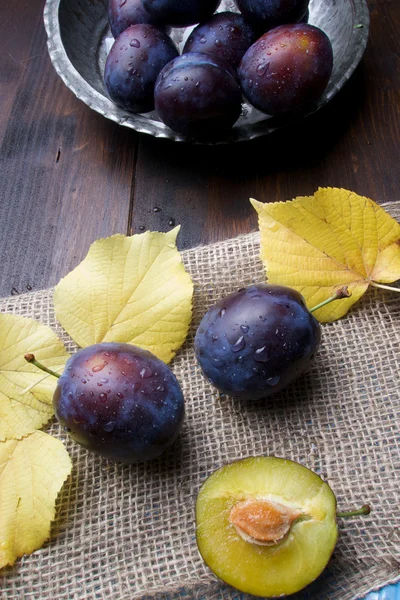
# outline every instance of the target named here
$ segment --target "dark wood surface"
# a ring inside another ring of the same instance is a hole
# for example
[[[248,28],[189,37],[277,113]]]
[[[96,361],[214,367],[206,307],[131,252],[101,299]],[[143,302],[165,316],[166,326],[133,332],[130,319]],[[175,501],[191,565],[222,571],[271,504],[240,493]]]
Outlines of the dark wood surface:
[[[340,94],[322,111],[293,128],[254,141],[226,147],[192,147],[138,134],[108,121],[75,98],[57,76],[48,57],[42,15],[44,0],[15,0],[11,3],[0,0],[0,101],[1,186],[0,192],[0,297],[53,286],[85,256],[91,241],[117,232],[130,233],[145,229],[167,230],[175,223],[182,223],[179,245],[183,248],[226,238],[257,229],[256,216],[248,201],[249,196],[265,201],[285,200],[295,196],[313,193],[318,186],[346,187],[382,203],[400,199],[400,41],[400,2],[396,0],[369,0],[371,27],[369,44],[361,65]]]

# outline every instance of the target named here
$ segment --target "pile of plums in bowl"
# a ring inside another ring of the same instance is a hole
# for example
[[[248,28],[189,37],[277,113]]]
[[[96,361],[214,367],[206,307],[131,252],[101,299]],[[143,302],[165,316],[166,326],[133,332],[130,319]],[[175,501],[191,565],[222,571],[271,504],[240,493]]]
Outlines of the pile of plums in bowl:
[[[328,37],[320,28],[306,23],[309,0],[234,0],[237,11],[216,12],[222,0],[109,0],[109,23],[115,40],[107,57],[104,76],[105,86],[112,101],[126,110],[136,113],[146,113],[155,109],[160,119],[174,131],[187,136],[198,138],[214,137],[231,128],[241,115],[243,99],[262,112],[270,116],[296,115],[310,108],[325,90],[332,72],[333,60],[332,47]],[[170,36],[172,28],[189,28],[181,54]]]

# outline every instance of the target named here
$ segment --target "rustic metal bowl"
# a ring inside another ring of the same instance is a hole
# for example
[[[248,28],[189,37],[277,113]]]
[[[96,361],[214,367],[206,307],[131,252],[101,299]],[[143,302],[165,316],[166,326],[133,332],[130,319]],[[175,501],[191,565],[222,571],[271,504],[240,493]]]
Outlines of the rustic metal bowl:
[[[91,108],[119,124],[150,135],[180,141],[193,141],[173,131],[162,123],[154,112],[143,114],[133,114],[117,106],[109,99],[103,83],[103,74],[106,57],[113,41],[107,22],[107,0],[46,0],[44,20],[48,38],[48,46],[50,57],[57,72],[74,94]],[[342,87],[352,74],[361,59],[367,43],[369,28],[369,15],[366,0],[311,0],[309,8],[309,23],[319,26],[327,33],[333,46],[334,60],[333,72],[329,83],[322,97],[303,117],[316,111],[329,101]],[[230,132],[217,142],[226,143],[247,140],[269,133],[288,124],[286,119],[267,116],[244,102],[242,115]],[[181,49],[189,31],[184,29],[173,29],[172,38]],[[222,0],[219,10],[236,10],[232,0]]]

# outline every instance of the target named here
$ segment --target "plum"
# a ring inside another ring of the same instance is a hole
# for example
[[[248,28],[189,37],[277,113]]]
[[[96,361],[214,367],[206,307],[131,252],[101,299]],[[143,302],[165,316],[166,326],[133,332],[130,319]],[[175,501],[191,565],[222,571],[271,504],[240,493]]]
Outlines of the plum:
[[[216,388],[229,395],[245,399],[258,399],[280,391],[308,368],[320,342],[321,330],[319,323],[307,309],[304,299],[299,292],[288,287],[268,284],[257,284],[235,292],[220,300],[210,308],[201,321],[195,336],[195,351],[197,359],[205,375]]]
[[[179,383],[169,367],[151,353],[130,344],[114,343],[100,343],[82,349],[70,358],[58,382],[53,401],[57,419],[75,441],[87,449],[92,450],[112,460],[125,462],[146,461],[160,456],[177,438],[184,416],[184,400]]]
[[[199,52],[216,55],[229,63],[233,67],[237,67],[246,50],[251,46],[256,39],[256,35],[253,29],[244,19],[241,14],[226,11],[215,14],[208,20],[198,25],[191,33],[184,46],[183,53],[192,52]]]
[[[173,130],[187,135],[201,138],[212,137],[231,127],[240,116],[242,97],[241,92],[233,71],[228,64],[215,56],[203,53],[192,52],[180,56],[165,66],[158,76],[155,87],[155,106],[160,119]]]
[[[326,34],[320,28],[307,24],[299,23],[278,27],[264,34],[245,52],[238,69],[238,73],[242,91],[251,104],[263,112],[275,116],[302,111],[309,107],[321,96],[329,81],[333,66],[333,54],[331,44]]]
[[[247,21],[251,23],[259,30],[263,32],[283,24],[294,23],[301,20],[308,10],[309,0],[235,0],[236,5]]]
[[[104,76],[105,84],[110,98],[118,105],[129,111],[137,113],[151,111],[154,107],[154,86],[158,75],[163,67],[178,55],[177,49],[173,42],[164,32],[149,24],[136,24],[125,29],[116,39],[107,58]]]
[[[234,462],[214,471],[201,487],[196,504],[196,532],[199,551],[206,564],[223,581],[243,592],[263,597],[275,597],[292,594],[302,589],[318,577],[328,563],[337,542],[336,501],[333,491],[319,476],[300,464],[288,460],[271,457],[251,457]]]
[[[151,17],[143,6],[143,0],[109,0],[108,9],[108,18],[112,34],[116,38],[127,28],[132,25],[145,23],[150,24],[157,25],[157,20]]]
[[[190,25],[206,20],[214,13],[221,1],[222,0],[143,0],[143,6],[151,16],[164,24],[179,27]]]

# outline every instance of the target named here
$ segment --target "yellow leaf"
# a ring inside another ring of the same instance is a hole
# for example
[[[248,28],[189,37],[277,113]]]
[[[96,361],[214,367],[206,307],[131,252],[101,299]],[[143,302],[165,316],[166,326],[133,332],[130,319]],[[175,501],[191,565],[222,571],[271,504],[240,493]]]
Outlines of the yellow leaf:
[[[261,238],[261,257],[264,264],[269,282],[289,286],[301,292],[305,298],[309,309],[333,295],[340,286],[347,285],[352,297],[336,301],[316,311],[315,316],[322,322],[333,321],[343,316],[349,309],[366,291],[371,284],[392,282],[400,279],[400,225],[378,205],[371,200],[346,190],[334,188],[320,188],[312,197],[299,197],[291,201],[264,204],[254,200],[250,200],[258,213]]]
[[[43,432],[37,431],[22,440],[10,440],[0,443],[0,568],[13,564],[18,557],[28,554],[41,547],[50,536],[50,526],[55,517],[55,502],[58,494],[72,467],[70,458],[62,442]]]
[[[119,234],[93,242],[86,257],[78,267],[61,280],[55,289],[54,303],[57,317],[64,328],[80,347],[102,342],[121,342],[130,343],[150,351],[168,364],[186,338],[191,318],[193,286],[190,277],[185,270],[176,246],[178,227],[168,233],[148,232],[130,237]]]
[[[56,371],[61,371],[64,364],[69,357],[62,343],[51,329],[31,319],[9,314],[0,314],[0,441],[7,439],[18,439],[43,426],[53,415],[52,400],[57,381],[54,377],[49,376],[45,378],[43,372],[37,369],[34,365],[27,363],[23,356],[27,353],[33,353],[40,362]],[[29,392],[23,393],[24,389],[36,384]]]

